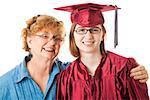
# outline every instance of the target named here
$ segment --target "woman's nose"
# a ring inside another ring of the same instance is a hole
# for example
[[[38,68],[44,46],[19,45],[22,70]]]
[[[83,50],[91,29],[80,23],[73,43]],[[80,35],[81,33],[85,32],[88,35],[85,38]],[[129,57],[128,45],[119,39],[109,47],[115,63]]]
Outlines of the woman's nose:
[[[93,37],[91,32],[89,31],[87,31],[87,33],[85,35],[86,38],[92,38]]]
[[[55,42],[54,38],[49,38],[48,41],[49,44],[54,45],[56,44],[56,40]]]

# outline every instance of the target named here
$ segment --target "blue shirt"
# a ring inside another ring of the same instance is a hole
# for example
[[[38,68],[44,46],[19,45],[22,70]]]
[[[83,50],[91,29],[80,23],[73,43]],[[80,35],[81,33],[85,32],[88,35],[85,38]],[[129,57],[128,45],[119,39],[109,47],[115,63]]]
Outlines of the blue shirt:
[[[31,77],[27,69],[26,64],[27,61],[26,60],[27,57],[25,57],[24,61],[15,67],[15,68],[8,72],[4,75],[0,77],[0,100],[55,100],[56,98],[56,76],[61,70],[65,69],[68,65],[70,63],[62,63],[61,61],[57,60],[55,62],[53,66],[53,68],[49,76],[48,82],[46,88],[46,93],[45,91],[44,95],[38,86]]]

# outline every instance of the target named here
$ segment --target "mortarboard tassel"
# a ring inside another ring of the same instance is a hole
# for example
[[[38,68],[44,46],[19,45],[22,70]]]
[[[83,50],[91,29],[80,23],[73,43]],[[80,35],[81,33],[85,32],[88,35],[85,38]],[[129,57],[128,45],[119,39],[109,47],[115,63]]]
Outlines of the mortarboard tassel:
[[[118,10],[116,8],[115,13],[115,23],[114,36],[114,47],[115,49],[118,44]],[[116,5],[116,7],[117,7],[117,6]]]

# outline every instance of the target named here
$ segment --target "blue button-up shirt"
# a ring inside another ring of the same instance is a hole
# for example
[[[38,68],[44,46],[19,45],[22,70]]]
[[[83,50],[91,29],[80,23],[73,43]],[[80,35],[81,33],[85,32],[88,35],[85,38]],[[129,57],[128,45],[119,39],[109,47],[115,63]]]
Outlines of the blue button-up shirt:
[[[56,76],[59,72],[67,67],[69,63],[62,63],[61,61],[57,60],[55,62],[53,66],[53,68],[49,76],[48,82],[46,88],[46,93],[45,91],[44,95],[38,86],[31,77],[27,69],[26,64],[26,59],[24,59],[24,61],[15,67],[15,68],[8,72],[4,75],[0,77],[0,100],[55,100],[56,98]]]

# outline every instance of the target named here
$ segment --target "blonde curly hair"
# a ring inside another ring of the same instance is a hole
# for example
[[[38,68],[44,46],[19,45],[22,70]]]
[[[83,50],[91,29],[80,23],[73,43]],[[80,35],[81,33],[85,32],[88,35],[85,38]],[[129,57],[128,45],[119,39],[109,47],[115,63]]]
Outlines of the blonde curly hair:
[[[64,25],[62,21],[58,21],[55,17],[46,15],[38,15],[36,16],[35,16],[30,19],[26,21],[27,27],[22,29],[22,36],[21,34],[23,45],[23,49],[26,51],[30,51],[30,47],[29,49],[27,42],[27,37],[33,35],[42,30],[43,30],[43,29],[48,31],[49,30],[52,32],[56,33],[60,35],[63,40],[65,36]]]

